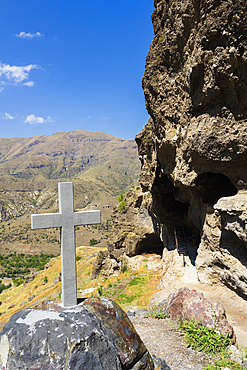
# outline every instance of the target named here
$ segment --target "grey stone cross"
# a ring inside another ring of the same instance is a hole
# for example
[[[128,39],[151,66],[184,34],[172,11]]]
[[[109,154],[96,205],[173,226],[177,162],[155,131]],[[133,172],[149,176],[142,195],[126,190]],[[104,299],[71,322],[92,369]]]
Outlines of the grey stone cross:
[[[63,306],[66,307],[77,305],[77,289],[76,266],[75,237],[74,227],[79,225],[98,224],[100,223],[100,211],[86,211],[74,212],[73,197],[73,182],[63,182],[58,183],[59,205],[59,213],[35,214],[31,215],[31,229],[39,229],[57,227],[61,227],[61,264],[62,286],[62,295],[61,297]]]

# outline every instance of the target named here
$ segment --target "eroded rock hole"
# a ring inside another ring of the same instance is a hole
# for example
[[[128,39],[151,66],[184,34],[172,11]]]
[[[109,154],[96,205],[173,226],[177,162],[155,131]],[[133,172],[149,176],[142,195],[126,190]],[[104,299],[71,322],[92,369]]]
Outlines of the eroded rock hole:
[[[235,186],[231,182],[228,177],[220,173],[205,173],[199,175],[196,180],[196,185],[200,195],[201,195],[204,204],[215,204],[220,198],[230,196],[237,194],[237,190]]]
[[[137,254],[150,253],[154,253],[159,255],[162,256],[162,254],[164,247],[162,242],[159,236],[154,234],[150,234],[152,235],[147,235],[146,238],[142,239],[137,247]]]
[[[179,201],[177,201],[175,200],[173,204],[172,211],[178,213],[186,215],[188,214],[189,204],[190,203],[183,203]]]

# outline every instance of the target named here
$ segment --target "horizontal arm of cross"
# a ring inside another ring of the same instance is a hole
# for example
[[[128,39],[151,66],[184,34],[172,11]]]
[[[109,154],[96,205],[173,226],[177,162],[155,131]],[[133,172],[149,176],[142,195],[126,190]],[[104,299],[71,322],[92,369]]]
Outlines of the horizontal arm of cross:
[[[56,227],[60,227],[64,224],[62,224],[63,220],[62,218],[62,214],[58,213],[47,213],[45,214],[39,214],[31,215],[31,229],[39,229]]]
[[[74,224],[75,226],[84,225],[100,224],[101,222],[101,220],[100,211],[96,210],[94,211],[85,211],[75,212],[74,215]]]

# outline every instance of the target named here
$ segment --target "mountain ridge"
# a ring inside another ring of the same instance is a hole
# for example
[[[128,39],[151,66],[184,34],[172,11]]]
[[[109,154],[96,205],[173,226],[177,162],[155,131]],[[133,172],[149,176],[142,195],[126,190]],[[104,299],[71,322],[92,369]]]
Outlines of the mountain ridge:
[[[137,146],[134,139],[122,139],[108,134],[82,130],[57,132],[51,135],[41,135],[24,138],[0,138],[0,205],[3,209],[1,219],[17,217],[31,211],[42,209],[49,209],[55,212],[57,205],[56,201],[57,183],[63,181],[73,181],[75,193],[75,207],[82,208],[98,200],[112,205],[112,200],[121,192],[126,192],[129,188],[137,183],[140,171],[140,166],[137,151]]]
[[[7,175],[8,179],[16,181],[24,179],[30,181],[42,179],[50,179],[66,177],[70,177],[80,172],[94,163],[99,159],[109,159],[108,156],[117,150],[128,150],[129,154],[132,158],[137,156],[137,147],[133,139],[127,140],[115,137],[109,134],[81,130],[79,131],[72,131],[57,133],[50,135],[40,135],[27,138],[7,138],[9,139],[0,138],[0,180]]]

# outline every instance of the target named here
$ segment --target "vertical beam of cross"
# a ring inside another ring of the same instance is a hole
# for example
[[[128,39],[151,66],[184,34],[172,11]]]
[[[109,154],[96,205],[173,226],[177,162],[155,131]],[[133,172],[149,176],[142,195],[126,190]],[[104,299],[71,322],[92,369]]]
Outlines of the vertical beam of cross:
[[[58,183],[59,203],[59,213],[41,214],[31,215],[31,229],[38,229],[56,227],[61,227],[61,263],[62,285],[62,295],[61,297],[63,306],[66,307],[77,305],[77,288],[76,267],[75,236],[74,227],[79,225],[94,224],[100,224],[100,211],[88,211],[74,212],[73,195],[73,182],[64,182],[62,183]]]
[[[59,214],[66,215],[62,226],[60,230],[61,239],[61,264],[62,286],[62,294],[61,298],[64,306],[75,303],[75,299],[77,305],[77,289],[76,266],[75,239],[73,216],[74,212],[73,191],[72,182],[69,186],[65,183],[68,186],[63,186],[64,183],[58,183],[59,203]]]

